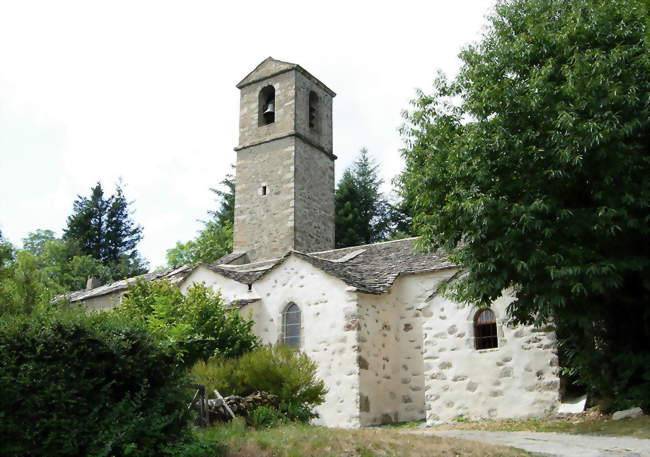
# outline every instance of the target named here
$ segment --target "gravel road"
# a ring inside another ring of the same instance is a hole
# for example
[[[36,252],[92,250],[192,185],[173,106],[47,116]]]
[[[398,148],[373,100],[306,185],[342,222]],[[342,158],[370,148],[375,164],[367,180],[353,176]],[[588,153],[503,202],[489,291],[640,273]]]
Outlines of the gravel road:
[[[421,430],[412,433],[449,437],[478,441],[485,443],[509,446],[525,450],[539,456],[554,457],[650,457],[650,439],[641,439],[625,437],[578,435],[554,433],[518,432],[496,432],[459,430],[437,431]]]

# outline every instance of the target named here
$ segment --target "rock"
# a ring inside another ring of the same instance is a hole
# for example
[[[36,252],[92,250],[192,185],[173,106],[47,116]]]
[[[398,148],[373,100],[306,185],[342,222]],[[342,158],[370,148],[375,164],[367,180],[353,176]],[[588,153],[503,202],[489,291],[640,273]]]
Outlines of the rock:
[[[644,414],[640,407],[634,407],[629,409],[615,412],[612,416],[612,420],[619,420],[629,418],[635,418],[640,417]]]

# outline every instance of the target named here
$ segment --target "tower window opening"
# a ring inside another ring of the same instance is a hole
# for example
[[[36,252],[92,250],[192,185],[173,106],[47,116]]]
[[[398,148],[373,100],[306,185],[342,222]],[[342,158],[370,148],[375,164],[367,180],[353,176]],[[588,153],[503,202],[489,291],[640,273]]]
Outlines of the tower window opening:
[[[266,86],[259,92],[259,104],[258,113],[259,111],[258,122],[258,126],[268,125],[275,122],[275,90],[273,86]]]
[[[261,194],[264,196],[268,195],[267,194],[267,186],[265,185],[263,185],[261,189]]]
[[[317,94],[312,90],[309,95],[309,125],[310,129],[317,130],[318,122],[318,107],[319,99]]]

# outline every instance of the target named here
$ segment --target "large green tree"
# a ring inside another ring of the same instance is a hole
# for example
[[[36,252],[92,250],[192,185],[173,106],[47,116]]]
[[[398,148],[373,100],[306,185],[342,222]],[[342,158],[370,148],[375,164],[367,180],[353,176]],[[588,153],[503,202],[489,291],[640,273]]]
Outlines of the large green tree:
[[[486,306],[506,288],[513,287],[518,299],[508,308],[515,322],[542,324],[555,318],[569,363],[582,382],[620,405],[638,403],[650,408],[650,62],[647,3],[641,0],[500,0],[481,41],[461,52],[462,68],[454,80],[438,76],[432,94],[418,92],[403,128],[407,169],[400,181],[415,214],[415,226],[425,249],[443,248],[468,271],[450,290],[459,300]]]
[[[78,246],[72,242],[67,242],[57,238],[52,231],[38,229],[23,239],[23,249],[11,250],[11,256],[0,264],[0,314],[9,314],[26,313],[49,306],[51,299],[60,294],[85,287],[88,276],[93,276],[105,282],[111,279],[111,270],[96,259],[82,254]]]
[[[89,197],[79,195],[73,206],[73,214],[69,216],[63,238],[67,242],[73,242],[81,248],[81,253],[95,258],[111,269],[111,279],[119,279],[144,273],[147,269],[147,264],[141,257],[137,250],[137,246],[142,238],[142,227],[138,225],[131,219],[130,204],[125,196],[121,184],[116,186],[115,193],[109,196],[105,196],[101,183],[97,183],[92,189]]]
[[[359,155],[352,165],[344,171],[335,191],[335,232],[336,246],[340,248],[383,241],[390,238],[392,234],[394,210],[380,191],[383,181],[378,175],[378,165],[370,155],[366,148],[362,148]]]
[[[221,183],[221,187],[209,189],[217,196],[217,210],[208,210],[211,219],[203,222],[203,226],[198,233],[195,239],[183,243],[178,241],[174,247],[167,250],[166,254],[168,266],[172,268],[187,264],[204,263],[211,263],[223,256],[232,252],[235,196],[235,178],[229,172]]]

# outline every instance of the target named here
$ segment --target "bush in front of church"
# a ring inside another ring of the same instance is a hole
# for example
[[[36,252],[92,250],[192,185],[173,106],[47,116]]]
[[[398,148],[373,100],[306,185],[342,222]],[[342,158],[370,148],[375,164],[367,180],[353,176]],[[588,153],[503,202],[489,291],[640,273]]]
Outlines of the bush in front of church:
[[[279,410],[290,420],[306,422],[317,416],[313,413],[313,408],[323,403],[327,392],[324,382],[317,377],[317,364],[304,353],[284,346],[263,346],[238,358],[211,358],[207,363],[202,361],[194,365],[192,373],[198,383],[205,384],[208,391],[218,390],[223,396],[234,395],[246,396],[258,391],[264,391],[279,397]]]
[[[236,309],[228,309],[219,292],[214,291],[202,283],[194,283],[183,294],[178,286],[168,281],[151,281],[139,280],[129,286],[121,302],[121,306],[112,312],[143,323],[149,331],[157,337],[160,342],[176,352],[180,362],[189,367],[200,359],[206,360],[212,356],[237,357],[254,349],[258,344],[258,339],[252,331],[253,321],[240,315]]]
[[[176,358],[155,340],[141,323],[129,321],[109,313],[87,315],[81,312],[51,311],[46,313],[7,317],[0,322],[0,454],[8,457],[29,456],[107,456],[127,455],[137,457],[175,455],[209,455],[203,445],[192,440],[186,410],[189,392],[186,388],[187,374],[178,364]]]

